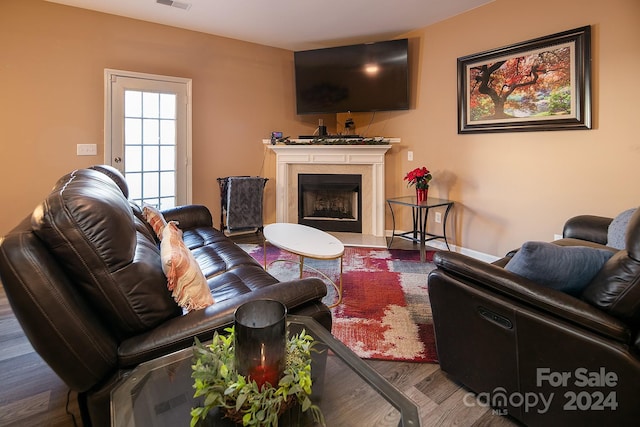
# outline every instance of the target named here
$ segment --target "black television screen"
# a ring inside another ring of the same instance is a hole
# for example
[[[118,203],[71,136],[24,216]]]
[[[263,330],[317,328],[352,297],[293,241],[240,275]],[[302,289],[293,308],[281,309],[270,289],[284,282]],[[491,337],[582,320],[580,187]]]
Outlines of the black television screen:
[[[373,43],[294,52],[297,113],[301,114],[405,110],[409,108],[408,61],[408,39],[402,39]]]

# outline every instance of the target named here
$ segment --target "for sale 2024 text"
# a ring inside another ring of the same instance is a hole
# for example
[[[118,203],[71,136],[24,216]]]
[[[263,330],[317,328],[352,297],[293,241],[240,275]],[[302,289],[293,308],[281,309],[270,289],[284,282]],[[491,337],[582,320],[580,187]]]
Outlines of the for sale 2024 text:
[[[618,407],[616,391],[587,390],[590,388],[612,388],[617,386],[618,382],[618,375],[614,372],[608,372],[603,366],[597,371],[590,371],[585,368],[578,368],[573,371],[553,371],[549,368],[538,368],[536,372],[536,385],[540,387],[545,385],[545,383],[553,387],[566,387],[572,385],[576,387],[581,387],[586,389],[581,391],[568,391],[563,394],[565,399],[563,407],[564,410],[591,410],[595,411],[614,410]]]

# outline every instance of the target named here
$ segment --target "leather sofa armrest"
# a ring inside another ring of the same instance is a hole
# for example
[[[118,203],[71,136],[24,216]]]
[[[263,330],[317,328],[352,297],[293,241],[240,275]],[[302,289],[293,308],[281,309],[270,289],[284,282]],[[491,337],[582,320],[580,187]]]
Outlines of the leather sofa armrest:
[[[605,245],[607,244],[608,236],[608,228],[613,219],[612,218],[590,215],[582,215],[573,217],[566,221],[563,230],[563,237],[585,240]]]
[[[196,335],[201,341],[209,340],[213,335],[214,331],[220,330],[233,324],[235,309],[247,301],[264,298],[275,299],[285,304],[289,310],[308,302],[321,299],[325,296],[327,291],[326,284],[318,278],[305,279],[282,282],[222,301],[216,303],[202,310],[193,311],[187,314],[170,319],[152,330],[140,335],[134,336],[122,342],[118,350],[119,363],[121,368],[127,368],[172,352],[191,346]]]
[[[485,288],[489,293],[498,293],[516,300],[540,311],[544,311],[548,314],[624,343],[629,343],[631,336],[631,332],[625,324],[583,301],[579,299],[559,291],[542,286],[502,268],[458,253],[441,251],[436,253],[433,260],[438,268],[430,274],[447,273],[461,281],[470,282],[481,288]]]
[[[166,221],[176,221],[179,223],[179,227],[184,230],[199,227],[212,227],[213,223],[211,214],[208,208],[202,205],[185,205],[168,209],[162,211],[163,216],[165,217]]]

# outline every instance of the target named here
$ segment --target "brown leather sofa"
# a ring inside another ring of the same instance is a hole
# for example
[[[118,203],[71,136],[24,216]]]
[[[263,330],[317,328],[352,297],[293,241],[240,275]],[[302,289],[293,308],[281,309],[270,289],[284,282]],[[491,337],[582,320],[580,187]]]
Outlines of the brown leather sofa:
[[[438,356],[442,370],[452,378],[474,392],[488,406],[494,407],[494,415],[509,415],[529,426],[624,426],[637,425],[640,413],[640,209],[630,218],[626,233],[626,248],[615,253],[578,297],[542,286],[504,269],[513,253],[491,265],[458,253],[438,252],[433,259],[437,268],[429,274],[428,284],[435,328]],[[580,245],[601,248],[607,243],[607,228],[613,219],[593,216],[581,216],[570,219],[565,225],[562,239],[554,243],[566,246]],[[464,405],[477,405],[476,400],[466,395]]]
[[[214,332],[232,324],[234,311],[241,304],[251,299],[268,298],[284,302],[290,313],[311,316],[331,330],[331,313],[321,300],[326,295],[326,285],[319,279],[309,279],[280,282],[265,271],[261,265],[212,225],[211,213],[203,206],[191,205],[163,211],[166,220],[176,220],[183,231],[183,239],[201,267],[215,301],[215,305],[185,314],[172,298],[161,265],[158,239],[143,218],[139,207],[129,202],[126,181],[118,171],[108,165],[75,171],[61,178],[47,197],[32,213],[0,241],[0,276],[12,309],[34,348],[68,386],[77,393],[85,425],[110,426],[110,392],[122,377],[138,364],[192,345],[195,336],[203,340],[210,339]]]

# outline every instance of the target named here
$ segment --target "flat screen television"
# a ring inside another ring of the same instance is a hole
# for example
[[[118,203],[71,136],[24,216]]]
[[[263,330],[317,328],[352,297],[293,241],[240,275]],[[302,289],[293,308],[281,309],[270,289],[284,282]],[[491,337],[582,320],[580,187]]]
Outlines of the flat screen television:
[[[408,38],[381,42],[294,52],[297,114],[316,114],[350,112],[362,112],[404,110],[409,109],[408,44]]]

